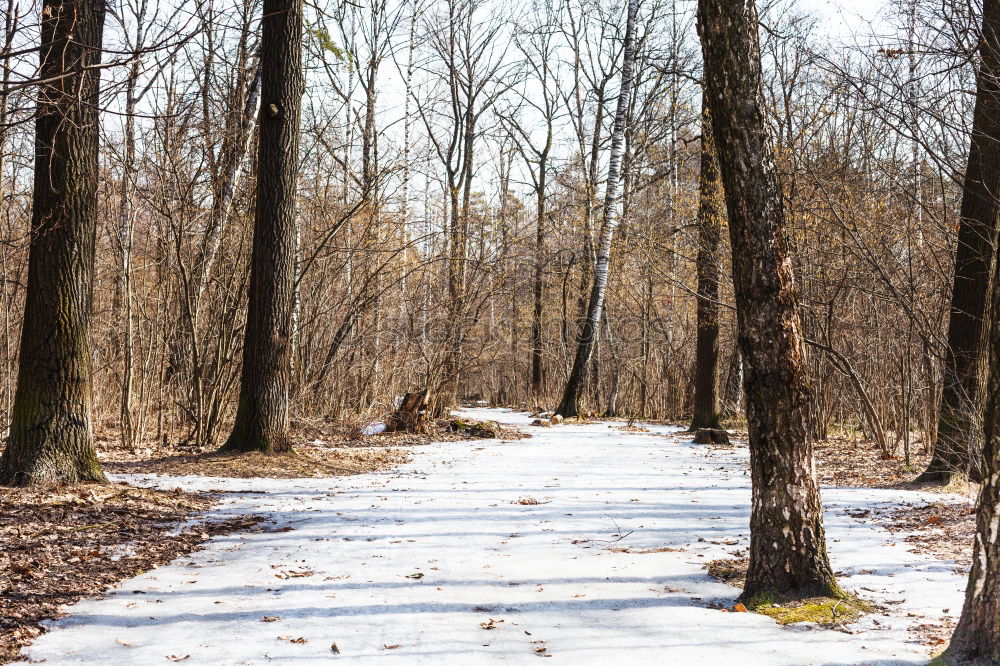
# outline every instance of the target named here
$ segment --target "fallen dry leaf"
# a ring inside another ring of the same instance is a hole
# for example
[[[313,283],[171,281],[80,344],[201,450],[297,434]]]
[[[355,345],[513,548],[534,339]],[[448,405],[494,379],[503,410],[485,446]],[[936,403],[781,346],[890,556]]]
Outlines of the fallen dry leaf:
[[[59,617],[66,606],[82,598],[98,596],[119,583],[197,549],[206,537],[253,527],[260,518],[243,516],[191,526],[183,523],[216,503],[217,499],[197,494],[136,488],[118,482],[99,486],[88,484],[41,489],[0,488],[0,610],[0,664],[16,660],[21,649],[42,633],[38,623]],[[132,590],[131,594],[146,594],[146,590]],[[138,610],[132,601],[122,605]]]

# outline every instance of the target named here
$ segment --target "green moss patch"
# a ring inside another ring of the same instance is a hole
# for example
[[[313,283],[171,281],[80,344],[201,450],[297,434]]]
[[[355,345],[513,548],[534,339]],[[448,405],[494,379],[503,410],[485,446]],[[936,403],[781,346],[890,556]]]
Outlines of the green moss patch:
[[[785,625],[804,622],[812,622],[824,626],[850,624],[872,610],[870,605],[854,596],[838,599],[830,597],[815,597],[813,598],[780,604],[776,603],[761,603],[750,606],[750,610],[770,617],[780,624]]]

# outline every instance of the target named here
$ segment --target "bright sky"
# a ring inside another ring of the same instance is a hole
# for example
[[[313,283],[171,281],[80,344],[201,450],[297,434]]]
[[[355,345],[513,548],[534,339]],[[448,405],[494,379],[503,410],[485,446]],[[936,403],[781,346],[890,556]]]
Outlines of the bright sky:
[[[805,11],[813,14],[821,18],[820,30],[834,38],[855,36],[860,30],[866,33],[870,30],[866,24],[873,22],[877,24],[893,0],[797,0],[797,4]]]

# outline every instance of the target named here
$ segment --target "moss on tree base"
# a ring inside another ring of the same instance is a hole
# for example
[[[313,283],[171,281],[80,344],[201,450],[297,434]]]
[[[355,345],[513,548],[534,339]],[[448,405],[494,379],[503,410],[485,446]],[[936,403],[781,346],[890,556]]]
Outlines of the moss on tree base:
[[[854,622],[872,610],[871,604],[855,597],[846,594],[843,598],[825,597],[817,597],[784,603],[777,603],[762,599],[748,605],[749,610],[771,617],[779,624],[784,625],[805,622],[811,622],[824,626],[844,625]]]

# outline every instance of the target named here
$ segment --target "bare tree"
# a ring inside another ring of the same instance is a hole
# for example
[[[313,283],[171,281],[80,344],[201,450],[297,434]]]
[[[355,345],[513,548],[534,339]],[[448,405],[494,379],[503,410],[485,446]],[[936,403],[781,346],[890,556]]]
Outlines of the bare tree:
[[[980,462],[983,480],[977,503],[976,535],[973,544],[972,564],[962,614],[943,659],[947,664],[1000,664],[1000,531],[996,528],[1000,515],[1000,315],[1000,275],[996,274],[1000,263],[994,259],[992,281],[989,292],[988,358],[987,404],[984,421],[984,447]],[[998,166],[996,162],[996,141],[1000,139],[1000,109],[998,105],[1000,66],[1000,3],[984,2],[979,77],[968,171],[963,197],[962,219],[978,226],[981,233],[995,224]],[[971,314],[983,319],[985,307]],[[982,216],[986,211],[994,211],[988,220]],[[957,273],[955,292],[959,291]]]
[[[443,127],[435,127],[431,106],[427,104],[418,107],[434,152],[444,168],[449,210],[447,277],[448,303],[447,346],[441,387],[436,392],[437,410],[441,411],[457,403],[459,380],[462,371],[464,338],[467,333],[470,311],[467,296],[467,266],[477,139],[482,134],[481,122],[513,82],[504,78],[511,68],[503,56],[499,40],[505,25],[501,17],[482,18],[486,8],[479,3],[447,0],[445,15],[440,17],[442,25],[428,25],[429,43],[443,69],[435,73],[445,91],[441,99]]]
[[[304,86],[302,68],[302,0],[264,0],[261,27],[261,103],[263,110],[260,122],[257,168],[257,201],[240,394],[235,423],[223,450],[277,452],[290,451],[288,403],[292,316],[294,301],[296,251],[296,204],[299,163],[299,143],[301,100]]]
[[[690,430],[701,428],[720,428],[720,420],[718,390],[719,338],[719,319],[720,245],[725,203],[719,171],[709,107],[703,102],[702,116],[701,159],[699,182],[698,239],[697,269],[698,281],[697,328],[694,389],[694,411]]]
[[[757,12],[754,0],[698,0],[698,24],[704,58],[705,84],[727,204],[740,344],[744,362],[753,494],[748,575],[741,599],[750,606],[766,598],[801,598],[813,596],[843,597],[828,560],[809,423],[809,393],[803,356],[803,343],[790,263],[785,244],[783,199],[763,109]]]
[[[916,480],[947,484],[958,478],[970,476],[976,481],[983,479],[978,466],[979,449],[977,432],[982,402],[981,390],[985,371],[984,323],[997,234],[998,197],[1000,193],[1000,26],[1000,12],[994,3],[987,1],[984,5],[979,67],[971,139],[963,184],[948,333],[937,435],[933,456],[926,469]]]
[[[0,484],[26,486],[106,480],[94,452],[92,416],[92,385],[93,357],[90,322],[92,312],[98,191],[99,95],[99,70],[106,8],[103,0],[45,0],[41,12],[40,81],[35,140],[35,172],[26,304],[21,336],[19,372],[8,442],[0,461]]]
[[[507,118],[507,125],[518,140],[516,144],[528,170],[536,202],[535,217],[534,268],[532,291],[533,302],[531,324],[531,359],[530,384],[532,397],[537,402],[544,395],[543,334],[545,239],[549,214],[547,208],[549,180],[556,128],[560,113],[560,86],[555,40],[554,20],[549,4],[536,8],[531,29],[522,29],[515,34],[515,43],[524,57],[528,73],[527,82],[532,83],[530,92],[522,91],[521,100],[526,107],[541,120],[544,132],[534,139],[524,125],[534,126],[517,118]]]
[[[605,196],[603,225],[594,268],[593,279],[586,319],[579,335],[575,360],[557,412],[563,416],[577,416],[581,411],[580,400],[587,383],[589,368],[600,327],[608,281],[612,245],[619,220],[618,202],[620,185],[619,181],[626,120],[630,101],[635,53],[635,40],[638,0],[629,0],[623,50],[624,50],[620,89],[611,140],[609,168]]]

